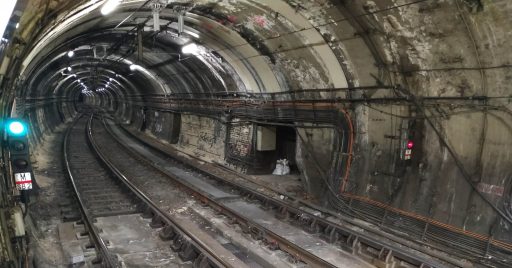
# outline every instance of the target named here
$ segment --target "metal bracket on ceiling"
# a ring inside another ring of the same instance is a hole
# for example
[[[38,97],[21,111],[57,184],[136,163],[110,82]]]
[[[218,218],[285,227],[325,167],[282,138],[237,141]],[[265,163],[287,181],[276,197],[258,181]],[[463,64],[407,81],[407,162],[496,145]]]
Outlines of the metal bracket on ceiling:
[[[185,17],[186,14],[192,7],[177,6],[173,8],[173,9],[178,18],[177,27],[178,31],[178,35],[181,36],[181,35],[184,31],[184,27]]]
[[[154,31],[156,32],[160,31],[160,13],[167,5],[169,1],[167,0],[155,0],[151,2],[152,13],[153,17],[153,21]]]
[[[178,35],[181,36],[181,35],[184,31],[184,16],[185,12],[180,11],[178,15]]]

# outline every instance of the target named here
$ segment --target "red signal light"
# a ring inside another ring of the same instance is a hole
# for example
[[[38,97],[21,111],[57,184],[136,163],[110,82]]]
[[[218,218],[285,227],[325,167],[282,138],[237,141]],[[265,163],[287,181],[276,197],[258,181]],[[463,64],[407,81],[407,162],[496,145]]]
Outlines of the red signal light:
[[[413,141],[409,140],[407,143],[407,147],[408,149],[412,149],[414,145]]]

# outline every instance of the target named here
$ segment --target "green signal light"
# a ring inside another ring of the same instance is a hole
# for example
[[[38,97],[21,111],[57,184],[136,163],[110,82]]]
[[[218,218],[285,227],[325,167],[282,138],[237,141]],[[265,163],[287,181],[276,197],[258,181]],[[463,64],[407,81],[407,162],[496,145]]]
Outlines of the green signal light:
[[[12,120],[7,123],[7,131],[9,135],[16,136],[21,136],[26,135],[27,131],[27,129],[24,123],[18,120]]]

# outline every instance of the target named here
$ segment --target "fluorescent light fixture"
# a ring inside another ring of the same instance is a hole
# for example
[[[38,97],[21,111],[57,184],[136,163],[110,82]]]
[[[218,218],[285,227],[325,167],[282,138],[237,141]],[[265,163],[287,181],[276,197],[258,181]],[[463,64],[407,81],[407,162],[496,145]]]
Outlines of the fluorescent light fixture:
[[[74,50],[73,52],[72,50],[68,52],[67,55],[69,58],[73,57],[74,55]]]
[[[6,28],[11,17],[13,11],[16,4],[17,0],[2,0],[2,8],[0,8],[0,37],[3,37]]]
[[[131,71],[140,70],[145,70],[142,66],[135,64],[131,64],[129,67]]]
[[[107,15],[114,11],[116,7],[120,4],[121,0],[107,0],[107,2],[102,6],[101,11],[102,15]]]
[[[195,43],[191,43],[182,47],[182,50],[181,50],[183,54],[197,54],[199,52],[199,48]]]
[[[191,31],[184,31],[185,34],[186,32],[186,34],[191,36],[197,39],[201,38],[200,37],[199,34],[196,33]]]

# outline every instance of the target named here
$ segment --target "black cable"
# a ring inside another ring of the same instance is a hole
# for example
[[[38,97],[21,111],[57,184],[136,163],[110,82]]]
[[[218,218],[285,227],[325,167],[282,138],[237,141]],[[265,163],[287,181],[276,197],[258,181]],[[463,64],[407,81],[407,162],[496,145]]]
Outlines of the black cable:
[[[440,68],[420,69],[416,70],[400,71],[395,71],[391,70],[390,72],[397,73],[403,73],[410,74],[408,73],[427,72],[431,72],[452,71],[477,71],[484,70],[501,69],[505,69],[512,68],[512,64],[504,64],[500,65],[491,66],[473,67],[456,67]]]
[[[303,28],[299,30],[292,31],[284,33],[281,33],[277,36],[270,37],[266,38],[258,39],[259,42],[262,42],[276,39],[281,38],[288,35],[292,35],[313,29],[330,25],[337,25],[337,23],[349,20],[355,18],[363,17],[380,13],[407,6],[418,4],[424,2],[431,1],[429,0],[420,0],[412,2],[386,8],[353,16],[350,18],[343,18],[336,20],[332,20],[328,22],[322,24],[318,24],[310,27]],[[247,45],[252,46],[252,44],[248,42],[236,45],[228,46],[224,48],[215,50],[209,50],[210,53],[230,50]],[[318,44],[310,44],[283,50],[279,50],[272,52],[266,54],[274,54],[291,51],[315,46]],[[191,71],[181,72],[177,72],[169,74],[166,74],[166,77],[179,76],[190,73],[197,73],[197,68]],[[239,58],[229,61],[232,62],[241,61],[257,57],[266,56],[261,54],[252,56]],[[147,2],[141,6],[134,12],[127,17],[131,17],[135,12],[140,10]],[[345,40],[335,40],[330,43],[337,43],[342,42]],[[130,55],[126,55],[118,58],[121,60],[129,56]],[[207,66],[206,68],[200,68],[198,69],[210,70]],[[114,28],[115,30],[119,25]]]
[[[470,176],[468,172],[459,158],[456,152],[453,150],[429,116],[427,116],[426,112],[422,104],[420,104],[418,98],[409,90],[399,85],[396,89],[409,96],[411,101],[424,116],[424,118],[437,135],[440,141],[442,146],[446,148],[466,181],[479,196],[501,216],[505,220],[512,225],[512,217],[509,217],[506,213],[501,210],[479,191],[477,186],[473,183]]]
[[[283,33],[281,33],[277,36],[270,37],[261,39],[258,41],[268,41],[284,37],[282,36],[292,35],[321,27],[332,25],[336,25],[341,22],[348,21],[351,19],[343,17],[343,18],[335,20],[331,20],[325,23],[314,25],[310,27],[300,28],[302,29]],[[358,14],[350,17],[355,18],[364,17],[400,8],[421,3],[426,2],[432,0],[419,0],[412,2],[381,9],[370,12]],[[217,52],[236,48],[248,45],[251,45],[251,43],[246,42],[244,43],[216,50],[212,50],[211,52]]]
[[[314,165],[317,170],[320,174],[321,179],[323,180],[332,197],[336,199],[334,200],[345,207],[350,211],[361,218],[366,220],[371,221],[371,219],[352,208],[352,207],[339,197],[337,192],[329,182],[327,178],[327,174],[324,173],[318,161],[315,156],[310,150],[310,144],[306,142],[300,133],[296,130],[297,134],[301,141],[306,147],[306,151],[310,156],[313,160]]]
[[[113,28],[116,29],[119,27],[126,21],[131,17],[137,12],[139,11],[150,2],[153,0],[148,0],[146,1],[134,11],[124,19],[115,27]]]
[[[320,126],[310,126],[293,124],[279,123],[271,123],[253,120],[248,120],[244,122],[263,123],[274,125],[293,127],[301,141],[306,147],[306,151],[309,156],[313,159],[314,165],[320,174],[321,178],[324,182],[332,196],[336,198],[336,201],[340,203],[347,208],[352,212],[357,215],[363,219],[369,220],[369,218],[350,207],[346,202],[339,197],[337,192],[333,189],[333,185],[328,181],[327,176],[323,171],[316,157],[310,150],[311,148],[309,143],[307,143],[297,129],[298,128],[317,128]],[[339,133],[339,131],[336,127],[332,126],[322,126],[328,128],[332,128]],[[242,124],[241,120],[240,122],[233,122],[233,124]],[[338,151],[342,151],[341,147]]]
[[[380,113],[394,117],[404,119],[425,119],[425,116],[404,116],[385,111],[374,107],[369,104],[367,104],[363,103],[362,105],[367,107]],[[428,116],[431,118],[441,118],[447,116],[451,116],[461,114],[480,112],[482,112],[483,111],[476,108],[472,108],[474,109],[470,109],[456,112],[448,113],[446,115]],[[500,108],[487,105],[481,105],[477,108],[487,108],[490,110],[496,110],[503,111]]]

